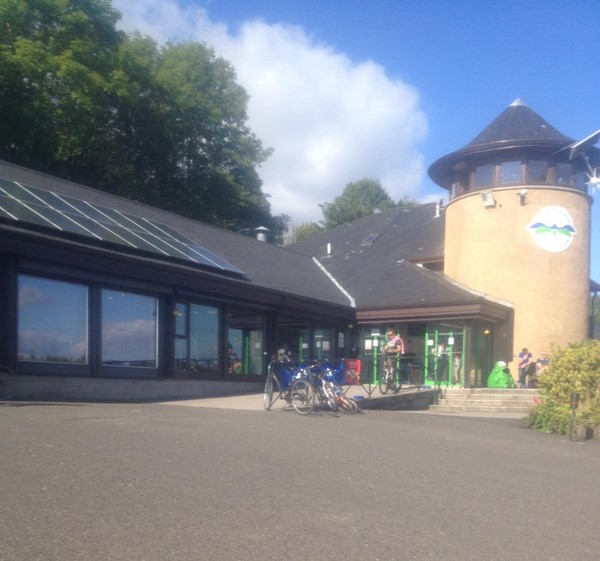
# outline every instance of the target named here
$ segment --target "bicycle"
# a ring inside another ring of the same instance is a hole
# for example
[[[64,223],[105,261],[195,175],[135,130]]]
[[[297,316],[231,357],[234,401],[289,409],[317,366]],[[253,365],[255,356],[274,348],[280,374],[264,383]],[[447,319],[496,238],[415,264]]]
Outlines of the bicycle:
[[[342,389],[339,385],[335,383],[335,370],[327,366],[323,373],[323,377],[330,386],[335,397],[337,408],[346,413],[357,413],[359,409],[358,405],[354,399],[350,399],[344,394]]]
[[[335,372],[332,367],[322,365],[317,361],[313,361],[310,365],[294,366],[277,361],[272,361],[268,367],[263,396],[263,403],[265,410],[269,410],[278,399],[282,399],[297,412],[302,415],[309,415],[316,407],[326,407],[337,413],[338,408],[347,413],[355,413],[359,410],[358,405],[355,401],[346,397],[340,387],[335,382]]]
[[[263,403],[265,410],[269,411],[278,399],[285,400],[287,404],[291,405],[289,395],[293,377],[293,374],[291,365],[288,366],[278,361],[273,360],[268,364],[267,373],[263,395]]]
[[[401,378],[394,365],[394,358],[390,357],[387,357],[384,362],[383,372],[379,381],[380,392],[385,395],[390,391],[397,393],[401,390],[402,382]]]
[[[335,390],[335,386],[332,380],[325,377],[325,371],[318,361],[313,361],[311,365],[303,367],[300,371],[297,377],[305,379],[312,388],[315,400],[314,407],[327,407],[336,413],[338,403]]]
[[[297,378],[292,384],[289,391],[289,401],[296,412],[302,415],[308,415],[313,411],[316,403],[316,396],[315,389],[309,380],[302,378]]]
[[[315,406],[316,401],[315,390],[312,384],[307,380],[305,375],[302,370],[295,372],[296,368],[290,364],[277,361],[273,361],[268,365],[267,374],[263,396],[263,403],[265,410],[269,411],[278,399],[284,400],[286,404],[292,407],[298,413],[304,415],[311,413]]]

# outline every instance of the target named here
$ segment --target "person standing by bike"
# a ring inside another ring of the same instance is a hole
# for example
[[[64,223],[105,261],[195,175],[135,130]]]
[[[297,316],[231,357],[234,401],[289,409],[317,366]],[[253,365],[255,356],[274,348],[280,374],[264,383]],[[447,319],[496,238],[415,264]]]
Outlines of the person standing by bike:
[[[390,389],[395,393],[400,392],[402,382],[400,376],[397,376],[397,358],[404,353],[404,343],[401,337],[399,336],[394,328],[388,328],[386,342],[383,349],[383,371],[380,376],[379,381],[380,392],[385,395]]]
[[[390,368],[394,367],[394,359],[400,355],[404,354],[405,350],[403,339],[398,335],[396,329],[390,327],[387,332],[387,339],[384,347],[385,363],[385,368]]]

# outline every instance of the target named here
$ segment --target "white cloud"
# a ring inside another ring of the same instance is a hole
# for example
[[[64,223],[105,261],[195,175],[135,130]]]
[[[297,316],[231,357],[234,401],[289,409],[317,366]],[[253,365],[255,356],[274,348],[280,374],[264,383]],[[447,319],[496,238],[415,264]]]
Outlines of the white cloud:
[[[147,0],[133,3],[126,0],[114,0],[113,4],[124,14],[121,26],[128,31],[137,30],[160,41],[186,39],[205,42],[235,66],[239,82],[251,96],[248,108],[250,127],[266,146],[274,149],[273,154],[260,169],[264,192],[269,194],[273,213],[291,215],[294,222],[317,221],[323,217],[317,204],[330,201],[342,192],[347,183],[367,177],[379,180],[393,199],[416,195],[424,173],[424,162],[418,148],[426,133],[426,118],[419,106],[419,94],[413,87],[387,76],[384,68],[371,61],[356,63],[333,48],[318,43],[297,26],[285,24],[268,24],[259,19],[245,22],[237,32],[231,32],[225,24],[213,22],[205,10],[197,7],[180,7],[175,0],[168,0],[158,3]]]

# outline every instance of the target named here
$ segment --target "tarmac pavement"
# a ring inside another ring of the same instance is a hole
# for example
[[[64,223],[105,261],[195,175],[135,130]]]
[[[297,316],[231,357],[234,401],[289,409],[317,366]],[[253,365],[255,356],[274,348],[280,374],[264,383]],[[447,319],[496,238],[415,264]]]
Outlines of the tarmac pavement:
[[[162,403],[192,407],[197,407],[238,410],[255,411],[263,411],[263,393],[258,394],[246,394],[218,397],[183,400],[168,401]],[[493,412],[486,413],[484,412],[437,412],[426,410],[411,410],[404,413],[459,417],[484,418],[513,419],[521,419],[526,416],[521,413]],[[366,389],[361,387],[352,387],[347,393],[348,397],[361,396],[363,400],[369,399],[368,393]],[[272,407],[276,410],[284,408],[285,404],[278,400]],[[385,399],[385,396],[381,396],[378,390],[375,390],[376,397]]]
[[[470,418],[414,412],[368,410],[356,416],[322,411],[303,417],[284,407],[264,412],[261,394],[168,403],[72,403],[0,402],[0,561],[509,561],[597,561],[600,549],[600,484],[600,441],[572,442],[566,437],[530,431],[519,419]]]

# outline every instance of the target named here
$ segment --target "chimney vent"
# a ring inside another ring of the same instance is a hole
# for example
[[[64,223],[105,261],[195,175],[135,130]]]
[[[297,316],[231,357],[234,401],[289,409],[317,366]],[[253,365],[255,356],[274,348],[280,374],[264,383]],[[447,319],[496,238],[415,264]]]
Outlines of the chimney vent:
[[[264,226],[260,226],[254,229],[254,230],[256,234],[256,239],[262,242],[267,242],[267,237],[270,230]]]

